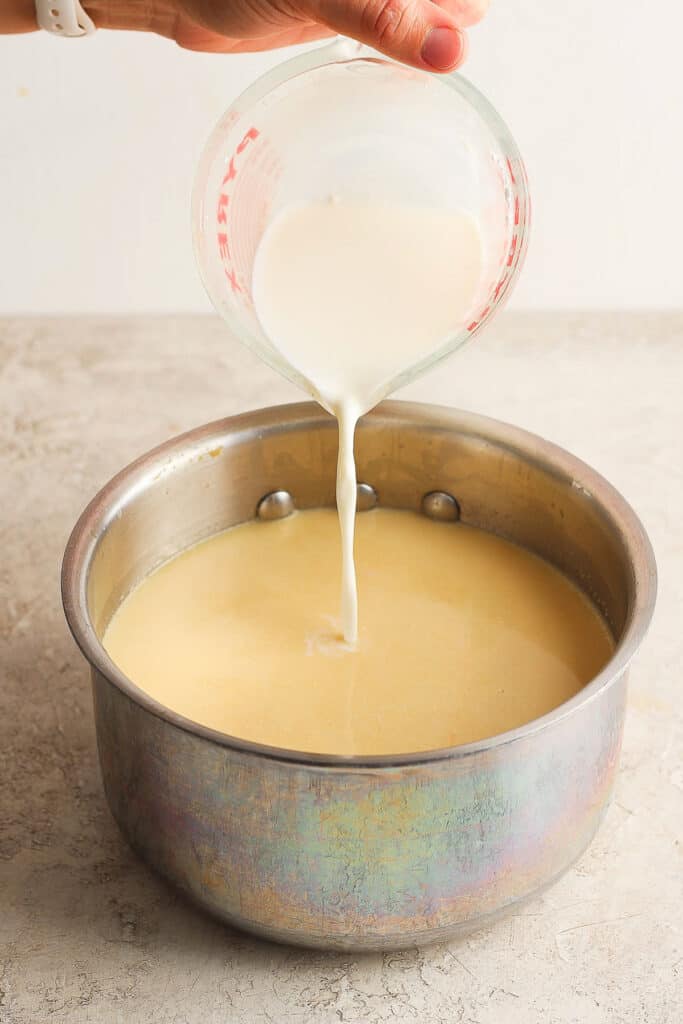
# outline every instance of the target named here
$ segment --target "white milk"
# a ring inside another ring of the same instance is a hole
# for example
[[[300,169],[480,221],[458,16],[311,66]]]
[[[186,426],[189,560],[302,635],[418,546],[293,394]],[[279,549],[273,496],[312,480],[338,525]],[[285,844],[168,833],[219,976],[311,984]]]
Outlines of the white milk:
[[[342,624],[345,643],[353,645],[357,637],[357,596],[353,552],[356,488],[353,442],[357,420],[387,394],[394,379],[436,351],[469,318],[483,271],[482,238],[476,221],[467,213],[433,208],[329,201],[289,206],[276,217],[264,233],[255,259],[252,287],[256,309],[264,331],[285,360],[305,378],[313,395],[339,420],[339,448],[337,498],[342,539]]]

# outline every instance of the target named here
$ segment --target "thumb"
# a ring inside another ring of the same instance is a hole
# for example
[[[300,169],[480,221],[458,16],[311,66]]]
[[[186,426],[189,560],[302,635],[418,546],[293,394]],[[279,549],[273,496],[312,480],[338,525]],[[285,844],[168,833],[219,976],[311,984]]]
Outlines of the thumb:
[[[432,71],[450,71],[462,63],[466,53],[466,36],[458,26],[453,16],[430,0],[305,0],[306,15],[343,35],[352,37],[405,64]]]

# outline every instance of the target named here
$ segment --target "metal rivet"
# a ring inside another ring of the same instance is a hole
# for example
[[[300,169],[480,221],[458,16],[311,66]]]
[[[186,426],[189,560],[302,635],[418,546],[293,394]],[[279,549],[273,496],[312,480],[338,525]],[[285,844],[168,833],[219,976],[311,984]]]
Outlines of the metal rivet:
[[[366,483],[357,483],[357,510],[360,512],[372,510],[377,505],[378,499],[377,493],[373,487]]]
[[[423,514],[432,519],[444,522],[460,520],[460,508],[458,503],[454,497],[447,492],[439,491],[433,491],[424,495],[421,505]]]
[[[285,518],[295,511],[295,503],[290,493],[284,490],[278,490],[265,495],[259,502],[257,508],[257,515],[261,520],[268,521],[272,521]]]

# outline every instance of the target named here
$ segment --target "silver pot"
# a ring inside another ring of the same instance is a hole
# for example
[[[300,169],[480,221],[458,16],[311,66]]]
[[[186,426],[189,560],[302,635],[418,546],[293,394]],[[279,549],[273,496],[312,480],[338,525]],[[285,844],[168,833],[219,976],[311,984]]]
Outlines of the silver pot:
[[[150,452],[119,474],[95,497],[76,525],[65,552],[62,580],[64,607],[71,632],[91,665],[98,746],[105,791],[113,815],[131,844],[148,862],[206,908],[235,925],[276,940],[318,947],[360,950],[398,948],[445,938],[482,925],[549,884],[581,855],[600,823],[612,790],[621,743],[628,666],[647,629],[655,602],[656,568],[648,538],[630,506],[603,478],[565,451],[513,427],[467,413],[403,403],[386,403],[362,420],[357,435],[358,477],[375,488],[382,506],[420,510],[426,493],[445,490],[457,499],[463,521],[503,535],[540,554],[574,579],[605,613],[618,643],[606,669],[574,698],[542,718],[507,733],[460,747],[412,755],[344,758],[260,746],[199,726],[155,702],[117,670],[99,640],[121,600],[140,579],[174,554],[220,530],[253,517],[262,496],[283,488],[290,492],[299,508],[334,504],[337,435],[335,422],[312,404],[275,407],[201,427]]]

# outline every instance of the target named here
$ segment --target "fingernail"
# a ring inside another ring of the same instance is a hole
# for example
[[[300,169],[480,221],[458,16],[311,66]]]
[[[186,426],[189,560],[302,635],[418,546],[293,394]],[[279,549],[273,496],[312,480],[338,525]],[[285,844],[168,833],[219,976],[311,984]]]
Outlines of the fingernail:
[[[447,27],[431,28],[427,35],[422,48],[421,54],[423,61],[435,70],[444,71],[451,69],[460,61],[464,45],[463,36],[455,29]]]

